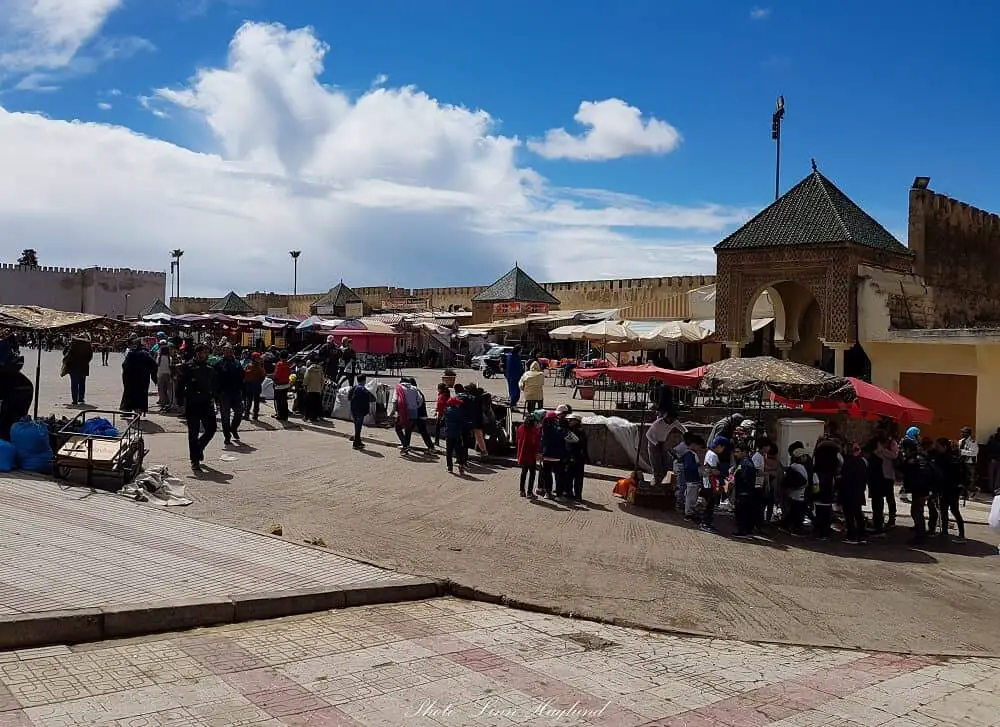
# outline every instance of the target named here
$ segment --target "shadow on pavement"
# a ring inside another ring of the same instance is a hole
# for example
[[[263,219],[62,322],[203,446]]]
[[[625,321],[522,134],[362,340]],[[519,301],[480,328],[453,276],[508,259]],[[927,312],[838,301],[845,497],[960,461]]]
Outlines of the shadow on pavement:
[[[223,451],[230,451],[247,454],[257,451],[258,448],[244,442],[245,443],[239,443],[223,444]]]
[[[898,563],[932,564],[940,562],[932,553],[937,552],[974,557],[983,557],[997,553],[996,547],[983,542],[970,540],[963,544],[951,543],[931,537],[922,545],[915,545],[905,542],[912,536],[909,528],[897,527],[884,539],[870,539],[866,545],[851,545],[844,542],[837,533],[833,539],[823,541],[807,536],[799,537],[783,534],[776,530],[749,538],[735,538],[735,528],[729,513],[721,512],[716,514],[716,526],[720,532],[706,535],[720,537],[743,544],[760,546],[781,550],[803,550],[846,558]],[[697,524],[684,520],[677,512],[659,511],[619,502],[619,510],[626,514],[687,529],[697,529]]]
[[[138,425],[139,429],[145,434],[158,434],[163,433],[166,431],[164,427],[157,423],[147,418],[142,418]]]
[[[203,463],[201,472],[191,472],[190,477],[195,480],[214,482],[220,484],[228,483],[234,478],[233,474],[219,471]]]

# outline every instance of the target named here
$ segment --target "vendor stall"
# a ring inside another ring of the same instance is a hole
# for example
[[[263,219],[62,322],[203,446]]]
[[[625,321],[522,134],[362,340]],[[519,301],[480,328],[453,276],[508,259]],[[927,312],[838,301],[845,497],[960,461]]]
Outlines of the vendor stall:
[[[39,338],[45,335],[59,333],[88,333],[95,337],[99,334],[110,333],[112,340],[125,337],[130,325],[126,322],[90,314],[62,311],[36,306],[0,305],[0,329],[31,332]],[[41,369],[41,346],[38,345],[34,386],[34,402],[33,417],[38,418],[38,393]]]

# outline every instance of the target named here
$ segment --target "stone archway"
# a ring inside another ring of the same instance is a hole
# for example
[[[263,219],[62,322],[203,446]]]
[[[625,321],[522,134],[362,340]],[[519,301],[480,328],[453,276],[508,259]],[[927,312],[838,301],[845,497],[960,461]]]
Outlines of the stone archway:
[[[748,296],[749,302],[743,313],[743,328],[749,330],[754,308],[761,294],[767,292],[773,310],[774,324],[774,342],[782,357],[811,365],[822,358],[823,310],[815,288],[811,288],[799,281],[793,280],[777,280],[763,286]]]
[[[822,345],[835,351],[835,368],[842,367],[843,353],[853,345],[856,311],[852,270],[857,268],[849,246],[828,245],[820,247],[784,247],[754,250],[717,251],[718,274],[717,279],[716,313],[718,337],[730,349],[730,355],[738,356],[741,348],[751,339],[751,313],[754,303],[764,290],[772,291],[772,302],[780,300],[780,305],[775,305],[776,337],[790,353],[799,341],[802,323],[811,317],[816,323],[816,337]],[[801,346],[796,358],[808,358]],[[814,300],[815,311],[808,310]],[[779,312],[783,320],[778,322]]]

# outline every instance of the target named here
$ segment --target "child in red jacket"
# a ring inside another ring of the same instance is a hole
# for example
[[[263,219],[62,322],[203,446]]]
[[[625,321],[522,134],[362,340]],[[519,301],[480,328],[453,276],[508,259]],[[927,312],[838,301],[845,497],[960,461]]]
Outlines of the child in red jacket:
[[[435,410],[436,420],[435,445],[439,447],[440,443],[442,430],[444,429],[444,417],[451,394],[449,387],[442,382],[437,385],[437,391],[436,408]]]
[[[529,414],[518,428],[516,436],[517,444],[517,464],[521,467],[520,484],[520,497],[536,498],[534,489],[536,474],[537,462],[539,454],[541,437],[541,429],[538,425],[535,417]]]

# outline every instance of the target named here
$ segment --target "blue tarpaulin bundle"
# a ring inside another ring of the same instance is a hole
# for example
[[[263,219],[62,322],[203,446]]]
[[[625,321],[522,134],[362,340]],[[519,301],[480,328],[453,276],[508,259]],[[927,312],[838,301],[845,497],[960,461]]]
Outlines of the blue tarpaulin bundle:
[[[17,453],[16,449],[10,442],[0,439],[0,472],[9,472],[16,468]]]
[[[94,417],[86,421],[80,429],[80,433],[86,435],[92,435],[110,437],[118,437],[120,432],[106,419],[99,417]]]
[[[53,458],[48,429],[44,423],[26,418],[12,425],[10,436],[10,443],[14,446],[21,469],[32,472],[45,473],[50,471]]]

